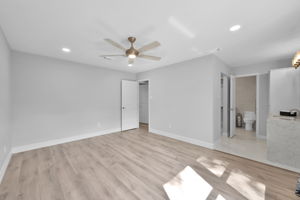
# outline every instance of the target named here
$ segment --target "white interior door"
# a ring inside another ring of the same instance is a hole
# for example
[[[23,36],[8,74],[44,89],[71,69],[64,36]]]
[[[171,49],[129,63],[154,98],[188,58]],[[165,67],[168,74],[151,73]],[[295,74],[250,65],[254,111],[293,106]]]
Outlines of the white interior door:
[[[121,126],[123,131],[131,129],[138,128],[139,126],[139,114],[138,105],[139,107],[138,98],[138,94],[139,86],[137,81],[134,81],[122,80],[122,122]]]
[[[235,135],[236,121],[235,122],[236,114],[236,78],[233,76],[231,76],[230,79],[230,130],[229,137],[233,137]]]

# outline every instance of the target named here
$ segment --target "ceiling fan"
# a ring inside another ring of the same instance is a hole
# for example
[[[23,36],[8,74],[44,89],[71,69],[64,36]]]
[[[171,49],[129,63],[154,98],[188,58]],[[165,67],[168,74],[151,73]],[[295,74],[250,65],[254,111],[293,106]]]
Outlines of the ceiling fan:
[[[118,43],[110,39],[103,39],[107,42],[113,46],[122,50],[123,52],[124,50],[124,54],[116,55],[100,55],[100,57],[107,58],[111,57],[118,56],[128,57],[128,66],[132,66],[134,62],[134,59],[138,57],[141,58],[158,61],[162,58],[160,57],[142,54],[144,52],[160,46],[160,43],[156,41],[150,43],[138,49],[135,48],[134,45],[133,45],[136,40],[136,38],[134,37],[128,37],[128,41],[129,41],[131,45],[129,49],[127,49]]]

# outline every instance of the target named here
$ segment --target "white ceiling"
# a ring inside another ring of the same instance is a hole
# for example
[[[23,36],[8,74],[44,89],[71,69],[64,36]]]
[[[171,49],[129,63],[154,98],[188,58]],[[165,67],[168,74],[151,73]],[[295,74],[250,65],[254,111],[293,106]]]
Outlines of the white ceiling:
[[[120,70],[135,72],[145,71],[201,56],[210,50],[219,47],[223,50],[215,54],[230,66],[242,66],[270,60],[292,57],[296,50],[300,50],[300,19],[299,12],[300,0],[228,0],[224,1],[214,0],[115,0],[0,0],[0,24],[12,48],[16,50],[68,60]],[[118,54],[123,53],[118,49],[113,47],[102,40],[107,37],[128,46],[127,36],[137,36],[136,46],[139,47],[155,40],[161,42],[161,47],[148,52],[149,55],[161,56],[162,60],[158,62],[138,59],[132,68],[128,67],[126,58],[119,58],[109,61],[97,56],[103,54]],[[242,29],[237,32],[230,32],[229,28],[236,24],[242,25]],[[72,53],[68,54],[60,52],[62,47],[71,47]]]

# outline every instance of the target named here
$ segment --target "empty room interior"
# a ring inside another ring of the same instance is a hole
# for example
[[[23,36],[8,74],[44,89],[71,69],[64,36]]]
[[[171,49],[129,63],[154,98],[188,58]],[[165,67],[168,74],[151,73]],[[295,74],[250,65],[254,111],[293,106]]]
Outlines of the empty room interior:
[[[162,1],[131,0],[127,1],[79,0],[0,0],[0,200],[160,200],[300,200],[300,29],[299,0],[263,0],[259,1],[169,0]]]

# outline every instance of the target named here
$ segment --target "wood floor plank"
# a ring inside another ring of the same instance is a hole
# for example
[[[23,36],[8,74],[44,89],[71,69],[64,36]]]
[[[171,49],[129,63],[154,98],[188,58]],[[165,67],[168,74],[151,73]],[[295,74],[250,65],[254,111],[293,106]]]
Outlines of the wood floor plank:
[[[21,200],[25,200],[29,199],[34,200],[39,200],[40,198],[40,193],[38,179],[39,179],[38,164],[38,151],[29,151],[23,154],[23,159],[21,167],[20,175],[18,180],[19,186],[18,185],[19,189],[18,199]]]
[[[221,152],[208,149],[154,134],[148,132],[148,127],[144,124],[141,128],[124,132],[110,134],[35,150],[13,155],[0,188],[0,200],[97,200],[101,199],[126,200],[151,200],[168,199],[163,186],[189,165],[205,182],[211,186],[207,200],[214,200],[221,198],[228,200],[241,200],[245,199],[262,200],[300,200],[294,195],[295,185],[299,174]],[[180,180],[176,184],[181,185]]]
[[[38,178],[38,182],[40,193],[40,200],[65,200],[56,172],[55,168],[55,164],[53,158],[52,152],[50,148],[37,149],[39,162],[38,163],[38,174],[39,174]],[[46,194],[48,195],[43,195]]]
[[[12,156],[11,160],[7,168],[7,170],[2,182],[2,183],[0,186],[0,200],[4,199],[8,200],[12,200],[17,199],[17,197],[19,193],[19,184],[15,184],[17,179],[18,181],[19,179],[20,173],[23,160],[24,156],[23,157],[24,153],[20,153]],[[11,186],[14,185],[14,187]]]
[[[97,154],[94,158],[97,160],[107,168],[113,171],[115,176],[129,189],[137,196],[144,193],[143,192],[144,189],[146,193],[152,193],[152,195],[147,195],[153,199],[161,199],[161,196],[165,197],[165,194],[161,187],[157,187],[157,185],[162,185],[164,182],[157,179],[150,178],[149,174],[151,171],[140,165],[133,160],[129,163],[127,158],[126,160],[117,150],[116,152],[112,147],[101,148],[101,146],[92,145],[88,145],[95,150],[89,152],[94,152],[99,151],[109,156],[109,159],[105,159],[99,158]],[[134,186],[137,188],[133,190]],[[147,189],[150,188],[151,190]],[[136,189],[139,188],[141,189]]]

